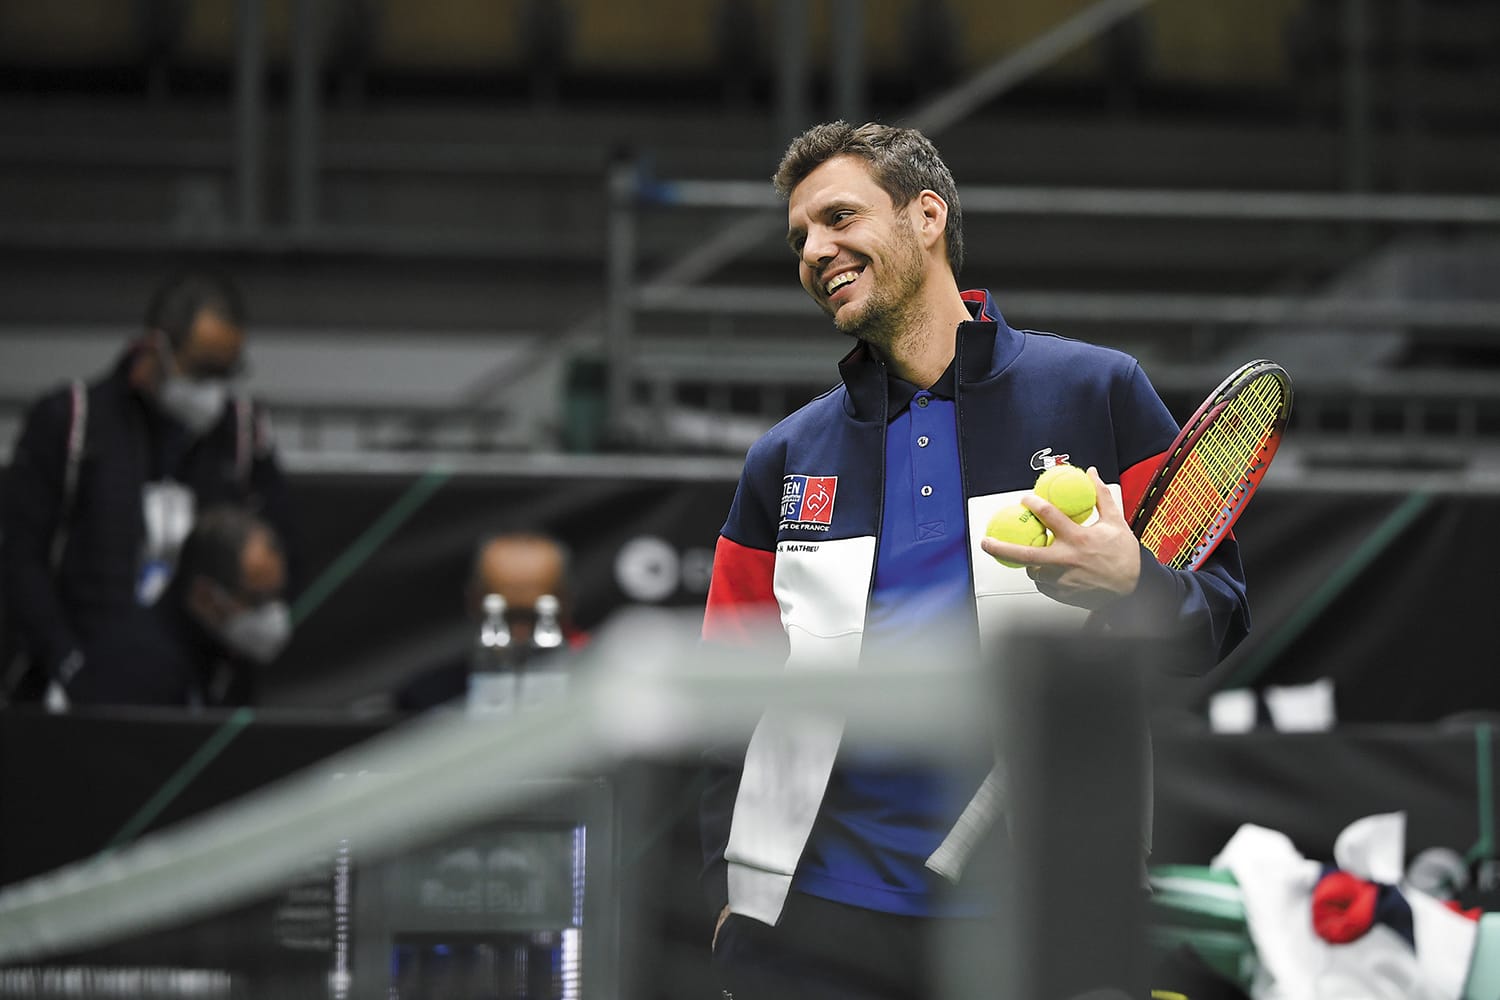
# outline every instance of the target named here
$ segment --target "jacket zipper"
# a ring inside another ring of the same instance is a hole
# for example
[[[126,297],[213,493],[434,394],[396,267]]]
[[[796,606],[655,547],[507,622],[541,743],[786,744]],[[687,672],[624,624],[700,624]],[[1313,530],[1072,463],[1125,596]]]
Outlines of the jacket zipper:
[[[887,488],[886,482],[889,423],[889,377],[887,365],[883,362],[879,362],[882,386],[879,462],[880,473],[876,520],[874,528],[875,547],[870,568],[860,640],[860,659],[862,662],[868,633],[869,615],[873,605],[873,596],[882,542],[882,530]]]
[[[964,392],[962,377],[963,370],[963,328],[962,323],[955,333],[954,384],[954,414],[960,472],[965,552],[965,568],[969,579],[971,599],[969,603],[975,638],[975,650],[979,650],[979,620],[977,608],[977,596],[973,560],[972,540],[968,501],[971,493],[962,417]]]

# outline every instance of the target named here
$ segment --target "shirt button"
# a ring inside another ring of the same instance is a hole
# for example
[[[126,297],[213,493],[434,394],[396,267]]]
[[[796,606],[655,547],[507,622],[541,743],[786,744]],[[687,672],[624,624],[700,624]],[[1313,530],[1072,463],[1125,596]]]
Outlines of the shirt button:
[[[924,485],[921,489],[921,496],[926,497],[931,496],[933,492],[933,488],[929,485]]]
[[[927,408],[929,400],[926,396],[917,398],[917,405],[921,408]]]
[[[924,448],[928,446],[930,442],[930,437],[923,435],[917,439],[918,446]]]

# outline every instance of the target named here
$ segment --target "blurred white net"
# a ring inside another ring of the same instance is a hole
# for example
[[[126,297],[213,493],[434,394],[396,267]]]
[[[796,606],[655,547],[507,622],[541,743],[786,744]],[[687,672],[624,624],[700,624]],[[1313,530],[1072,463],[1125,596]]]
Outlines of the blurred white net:
[[[631,762],[658,762],[692,772],[705,746],[742,745],[768,707],[837,715],[847,720],[849,736],[911,759],[940,763],[994,744],[996,691],[979,665],[935,656],[920,662],[862,663],[856,684],[847,671],[783,671],[760,650],[704,647],[690,624],[647,616],[615,623],[575,660],[567,696],[501,720],[440,711],[409,722],[259,791],[115,851],[0,889],[0,997],[103,996],[253,996],[354,998],[679,996],[696,974],[676,972],[706,961],[706,919],[697,900],[651,896],[689,896],[700,858],[676,845],[657,869],[638,863],[654,839],[691,808],[691,786],[667,807],[639,793]],[[651,922],[639,909],[640,900],[685,910]]]

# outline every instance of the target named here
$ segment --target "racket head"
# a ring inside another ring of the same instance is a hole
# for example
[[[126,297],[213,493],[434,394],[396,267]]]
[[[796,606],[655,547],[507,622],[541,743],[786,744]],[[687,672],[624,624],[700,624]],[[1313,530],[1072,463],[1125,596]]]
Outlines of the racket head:
[[[1246,363],[1222,381],[1185,423],[1144,492],[1131,520],[1131,530],[1162,563],[1176,569],[1197,569],[1224,538],[1260,484],[1281,441],[1291,411],[1292,387],[1286,371],[1274,362],[1262,359]]]

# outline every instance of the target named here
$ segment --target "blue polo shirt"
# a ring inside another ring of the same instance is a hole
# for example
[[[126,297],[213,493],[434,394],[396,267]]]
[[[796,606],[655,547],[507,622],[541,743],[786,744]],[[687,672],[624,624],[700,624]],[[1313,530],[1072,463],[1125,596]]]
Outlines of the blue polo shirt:
[[[938,648],[953,655],[975,656],[978,645],[967,532],[966,507],[956,425],[954,369],[951,365],[937,383],[925,390],[888,375],[889,411],[883,505],[874,580],[866,624],[864,648],[888,656],[928,659]],[[966,900],[949,891],[933,896],[941,880],[922,864],[944,837],[989,768],[989,760],[960,775],[866,749],[854,752],[847,739],[830,779],[821,810],[792,886],[798,891],[864,908],[906,915],[954,915],[978,913],[984,905],[976,892]]]

